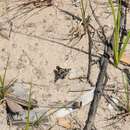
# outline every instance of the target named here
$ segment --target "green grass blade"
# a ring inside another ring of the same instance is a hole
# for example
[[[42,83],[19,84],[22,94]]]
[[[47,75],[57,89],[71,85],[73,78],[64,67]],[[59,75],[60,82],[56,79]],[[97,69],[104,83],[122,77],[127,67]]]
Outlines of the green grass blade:
[[[29,91],[29,93],[28,106],[27,118],[26,123],[25,130],[29,130],[30,126],[30,115],[31,103],[31,96],[32,92],[31,94],[32,83]]]
[[[3,85],[3,79],[1,75],[0,76],[0,87],[4,86]]]
[[[4,87],[5,82],[5,78],[6,76],[7,70],[9,63],[9,57],[8,57],[5,69],[3,79],[3,83],[2,83]]]
[[[123,46],[120,52],[120,59],[122,57],[123,53],[124,53],[130,39],[130,31],[128,31],[127,37],[124,38],[123,42]]]
[[[119,52],[120,52],[119,48],[119,44],[120,40],[119,42],[120,38],[120,26],[121,12],[121,1],[119,0],[118,7],[117,18],[115,26],[115,30],[114,31],[115,36],[114,39],[115,37],[114,45],[115,51],[114,49],[115,53],[114,51],[115,55],[115,58],[116,62],[115,60],[117,66],[119,62]]]
[[[112,1],[113,0],[108,0],[109,3],[111,7],[112,13],[114,20],[114,25],[116,25],[116,17],[115,12],[114,5]]]
[[[114,39],[113,43],[114,41],[113,46],[114,58],[114,62],[117,67],[118,64],[120,59],[119,55],[120,55],[119,45],[120,39],[120,26],[121,12],[121,8],[122,10],[121,6],[122,8],[121,1],[122,0],[119,0],[118,5],[117,15],[116,15],[113,2],[112,0],[108,0],[111,7],[113,17],[114,21]]]
[[[114,44],[113,48],[114,54],[114,61],[115,65],[117,65],[119,60],[118,58],[119,54],[118,55],[118,50],[119,44],[118,46],[119,42],[119,22],[120,24],[119,19],[119,15],[120,17],[119,12],[119,6],[118,9],[117,19],[116,20],[116,15],[113,2],[112,0],[108,0],[109,3],[111,7],[113,17],[114,21]]]
[[[86,13],[83,0],[80,1],[80,6],[82,18],[82,21],[85,22],[85,11]]]

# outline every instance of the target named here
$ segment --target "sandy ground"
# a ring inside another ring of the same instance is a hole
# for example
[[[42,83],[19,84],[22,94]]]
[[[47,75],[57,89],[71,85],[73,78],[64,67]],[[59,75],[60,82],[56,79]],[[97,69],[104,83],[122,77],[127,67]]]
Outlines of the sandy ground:
[[[87,52],[88,48],[87,42],[88,42],[86,37],[84,37],[78,42],[78,38],[76,38],[70,42],[71,37],[69,34],[72,27],[76,28],[77,26],[76,21],[69,16],[64,13],[59,11],[54,5],[55,5],[76,15],[80,16],[80,9],[77,2],[77,7],[73,4],[71,0],[60,0],[54,1],[52,6],[47,7],[43,6],[39,8],[34,6],[33,4],[20,8],[19,5],[24,1],[6,0],[0,0],[0,16],[1,14],[0,22],[0,26],[7,29],[0,31],[5,37],[1,36],[0,39],[0,73],[3,73],[4,68],[9,55],[9,65],[6,78],[7,83],[14,78],[17,78],[17,82],[19,82],[26,86],[27,90],[30,87],[27,82],[32,82],[33,87],[32,88],[33,93],[32,97],[36,99],[40,107],[47,106],[51,105],[55,103],[60,103],[65,104],[65,103],[73,100],[83,94],[83,92],[67,92],[73,90],[80,90],[89,89],[90,87],[86,80],[81,81],[78,79],[69,80],[69,76],[63,80],[59,80],[54,84],[54,69],[58,66],[65,68],[71,68],[75,73],[71,76],[74,78],[86,75],[87,71],[88,55],[84,52]],[[129,122],[129,118],[125,118],[124,120],[108,126],[112,121],[107,121],[106,118],[111,116],[111,112],[108,108],[108,105],[102,97],[99,107],[96,118],[95,125],[99,130],[130,130]],[[109,9],[107,4],[102,4],[101,5],[102,1],[97,0],[98,4],[93,3],[96,8],[96,13],[99,19],[103,25],[107,25],[106,29],[108,37],[110,36],[112,28],[112,17],[105,13],[103,13]],[[109,65],[109,69],[108,73],[110,78],[108,84],[114,84],[118,88],[122,87],[122,75],[120,71]],[[82,126],[79,127],[83,128],[87,115],[89,104],[71,115],[71,116],[67,118],[75,120]],[[0,128],[4,130],[16,130],[13,126],[9,127],[6,123],[6,115],[5,106],[1,104],[0,123]],[[92,69],[91,81],[96,82],[96,78],[98,73],[98,65],[94,65]],[[52,130],[61,130],[66,128],[56,125],[55,118],[51,124],[53,126]],[[98,50],[102,49],[100,43],[96,43],[93,53],[96,54],[102,51]],[[93,18],[91,18],[92,25],[96,28],[98,27]],[[88,14],[91,14],[90,10],[88,8]],[[79,29],[79,33],[82,33],[82,29]],[[33,9],[33,10],[28,12],[29,9]]]

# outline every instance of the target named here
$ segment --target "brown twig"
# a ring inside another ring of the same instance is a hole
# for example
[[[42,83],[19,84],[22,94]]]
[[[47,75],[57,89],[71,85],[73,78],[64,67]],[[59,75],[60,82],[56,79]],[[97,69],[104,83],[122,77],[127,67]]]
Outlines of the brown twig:
[[[89,55],[88,53],[88,65],[87,78],[88,82],[93,86],[92,82],[90,80],[91,71],[92,61],[92,49],[93,41],[90,33],[89,26],[86,26],[87,30],[86,28],[88,36],[88,38],[89,42],[88,40],[88,47],[89,45],[88,49],[89,47],[88,51]]]
[[[96,114],[98,105],[101,98],[101,96],[103,92],[105,86],[107,82],[106,81],[107,67],[109,62],[109,58],[110,58],[109,54],[111,51],[110,45],[108,45],[112,43],[108,43],[108,42],[107,40],[105,44],[107,45],[105,48],[104,53],[101,59],[102,61],[102,62],[99,75],[98,76],[97,82],[96,83],[96,87],[94,93],[94,97],[91,103],[89,111],[87,120],[86,121],[85,126],[83,130],[92,130],[92,127],[94,123],[94,121]]]

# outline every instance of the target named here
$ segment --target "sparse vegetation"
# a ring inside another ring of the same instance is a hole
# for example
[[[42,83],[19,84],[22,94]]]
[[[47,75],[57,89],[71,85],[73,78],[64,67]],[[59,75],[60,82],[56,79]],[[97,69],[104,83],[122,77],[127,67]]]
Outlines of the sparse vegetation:
[[[114,62],[116,66],[118,65],[123,54],[124,53],[129,41],[130,37],[130,31],[127,32],[127,34],[123,34],[126,33],[124,32],[121,34],[124,28],[121,28],[121,15],[123,15],[121,9],[122,11],[122,1],[120,0],[118,0],[118,4],[117,15],[116,14],[116,9],[114,7],[113,1],[111,0],[109,0],[109,4],[110,4],[113,17],[114,21],[114,31],[113,36],[114,34],[113,44],[114,60]]]
[[[8,90],[10,86],[12,83],[11,81],[7,86],[5,83],[7,70],[9,62],[9,58],[8,58],[5,68],[5,70],[3,75],[4,76],[0,75],[0,100],[4,100],[4,98],[6,95],[7,93],[8,95]]]
[[[31,88],[30,86],[29,95],[28,102],[28,106],[27,117],[26,115],[27,119],[26,117],[26,123],[25,130],[29,130],[30,126],[30,117],[31,103],[31,98],[32,92],[31,91],[32,85],[30,83]]]

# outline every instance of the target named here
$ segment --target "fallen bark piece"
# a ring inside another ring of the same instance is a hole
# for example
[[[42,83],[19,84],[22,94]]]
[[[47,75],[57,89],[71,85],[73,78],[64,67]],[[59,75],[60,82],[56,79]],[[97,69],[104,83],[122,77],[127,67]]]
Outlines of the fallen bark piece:
[[[18,104],[12,101],[13,100],[6,99],[7,106],[9,110],[13,113],[18,113],[24,111],[24,109],[22,108],[23,107]]]
[[[67,129],[72,129],[74,126],[72,122],[68,119],[62,118],[58,118],[57,121],[57,125],[61,126]]]
[[[27,110],[29,102],[29,101],[26,100],[18,97],[14,95],[7,95],[5,98],[6,100],[9,99],[14,102],[22,106],[23,108],[24,106]],[[38,107],[37,101],[35,99],[31,99],[30,102],[30,107],[31,109],[37,107]]]

